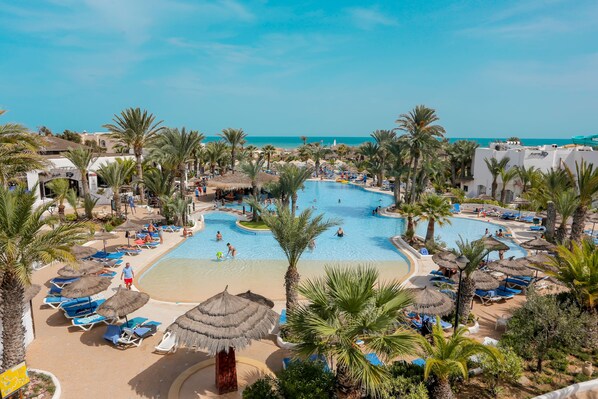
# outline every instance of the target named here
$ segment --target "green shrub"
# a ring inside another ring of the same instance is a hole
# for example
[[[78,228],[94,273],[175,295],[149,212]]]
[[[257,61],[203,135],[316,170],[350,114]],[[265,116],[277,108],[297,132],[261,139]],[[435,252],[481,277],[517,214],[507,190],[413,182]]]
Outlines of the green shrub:
[[[499,397],[501,390],[500,384],[505,382],[508,383],[515,383],[522,375],[524,366],[523,361],[511,348],[499,347],[500,357],[498,361],[497,361],[486,355],[480,355],[480,363],[483,370],[483,377],[487,382],[489,392],[496,397]]]
[[[392,378],[388,383],[383,386],[378,398],[383,399],[393,399],[397,398],[406,399],[428,399],[429,397],[427,388],[423,382],[416,383],[412,379],[401,376]]]
[[[105,223],[104,225],[104,229],[106,232],[110,232],[114,230],[115,226],[114,226],[110,223]]]
[[[69,222],[72,222],[77,220],[77,215],[73,214],[69,214],[65,215],[65,220]]]
[[[566,354],[560,351],[556,350],[552,350],[548,352],[547,356],[550,360],[550,365],[553,370],[560,372],[565,372],[569,364]]]
[[[331,372],[325,371],[321,362],[305,361],[294,361],[287,368],[278,374],[278,391],[281,396],[286,399],[325,399],[334,398],[335,394],[335,377]]]
[[[280,399],[280,396],[276,393],[275,388],[276,382],[270,377],[266,377],[258,380],[244,390],[242,395],[243,399]]]
[[[496,200],[485,200],[474,198],[467,198],[462,202],[464,203],[483,204],[498,206],[501,206],[500,202]]]

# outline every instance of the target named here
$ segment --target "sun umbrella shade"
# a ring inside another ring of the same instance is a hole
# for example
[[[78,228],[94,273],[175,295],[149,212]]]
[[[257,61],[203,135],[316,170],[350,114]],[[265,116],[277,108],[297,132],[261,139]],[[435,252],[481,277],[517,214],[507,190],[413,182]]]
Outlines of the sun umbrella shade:
[[[86,258],[96,253],[98,249],[91,247],[76,245],[71,248],[71,252],[75,257],[78,260]]]
[[[142,226],[139,224],[134,222],[129,219],[128,218],[125,222],[120,225],[115,227],[113,231],[128,231],[137,230],[141,229]]]
[[[509,275],[525,275],[530,276],[534,274],[534,271],[528,267],[524,265],[522,260],[518,260],[502,259],[504,260],[499,260],[488,263],[487,266],[489,269],[503,273]]]
[[[166,329],[176,334],[179,343],[184,346],[195,348],[205,348],[212,357],[220,352],[233,348],[238,351],[249,345],[252,340],[260,339],[268,334],[278,317],[276,313],[267,307],[238,296],[232,295],[225,291],[214,296],[179,317]]]
[[[487,250],[492,251],[505,251],[509,250],[510,247],[504,243],[495,238],[490,236],[487,236],[481,239],[484,244],[484,246]]]
[[[548,251],[553,250],[557,247],[555,245],[542,238],[538,237],[537,237],[533,239],[522,243],[521,246],[522,247],[526,249],[537,250],[543,250]]]
[[[145,293],[130,290],[123,288],[119,288],[115,294],[98,307],[96,313],[109,319],[121,318],[137,310],[146,304],[149,300],[149,295]]]
[[[422,314],[443,316],[451,313],[454,307],[453,301],[446,295],[436,290],[426,287],[422,289],[417,288],[410,290],[413,297],[413,304],[407,307],[408,311]]]
[[[453,253],[449,251],[442,251],[434,254],[432,259],[438,266],[450,269],[458,269],[458,266],[456,262],[457,256]]]
[[[242,293],[236,295],[240,297],[257,303],[266,306],[270,308],[271,308],[275,307],[273,301],[261,295],[254,293],[249,290],[248,291],[243,293]]]
[[[101,263],[89,261],[80,262],[75,266],[70,266],[68,265],[58,270],[58,275],[65,277],[79,277],[90,274],[94,274],[100,272],[104,268]]]
[[[41,286],[36,284],[31,285],[25,289],[23,299],[23,303],[26,303],[30,301],[40,292],[41,288]]]
[[[115,234],[107,232],[101,232],[97,233],[92,237],[96,240],[102,240],[104,241],[118,238],[119,237]]]
[[[241,172],[233,173],[222,176],[215,177],[215,178],[208,181],[208,186],[219,189],[228,190],[243,189],[252,187],[252,181],[247,175]],[[278,176],[261,172],[256,180],[257,186],[261,186],[267,183],[279,180]]]
[[[61,293],[63,297],[72,298],[79,298],[91,296],[99,293],[107,289],[111,282],[110,278],[97,276],[83,276],[78,280],[66,286]]]
[[[500,281],[488,273],[479,270],[475,270],[469,276],[473,281],[476,289],[487,290],[492,290],[500,286]],[[452,279],[456,282],[458,282],[458,277],[453,275]]]

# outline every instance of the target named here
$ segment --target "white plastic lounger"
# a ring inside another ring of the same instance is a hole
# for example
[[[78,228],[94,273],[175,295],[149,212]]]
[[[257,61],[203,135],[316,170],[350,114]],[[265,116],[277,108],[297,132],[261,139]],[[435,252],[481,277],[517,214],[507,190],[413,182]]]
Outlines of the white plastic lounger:
[[[176,335],[168,330],[163,336],[160,344],[155,347],[155,351],[164,354],[172,353],[176,352],[177,348]]]
[[[101,323],[108,324],[108,321],[106,317],[97,314],[93,314],[87,317],[77,318],[72,319],[72,325],[80,328],[84,330],[84,331],[88,331],[92,328],[97,324]]]

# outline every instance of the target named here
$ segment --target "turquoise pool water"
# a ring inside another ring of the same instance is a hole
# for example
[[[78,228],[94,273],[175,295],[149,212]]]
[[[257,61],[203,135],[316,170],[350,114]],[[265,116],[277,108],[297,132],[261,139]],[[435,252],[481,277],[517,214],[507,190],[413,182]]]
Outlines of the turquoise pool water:
[[[249,232],[236,226],[236,217],[229,214],[214,212],[205,215],[205,228],[162,257],[140,277],[139,283],[147,292],[157,291],[159,297],[171,300],[180,298],[174,292],[187,291],[182,287],[192,284],[205,284],[206,278],[217,285],[228,284],[240,290],[246,287],[255,291],[257,286],[264,290],[272,290],[272,281],[276,281],[277,288],[274,297],[282,290],[282,277],[286,268],[285,258],[277,243],[269,232]],[[299,211],[311,207],[315,213],[324,213],[329,218],[338,218],[346,236],[340,238],[335,236],[336,226],[321,235],[317,240],[315,251],[305,251],[300,266],[301,273],[309,276],[318,275],[325,264],[339,264],[346,265],[369,264],[378,267],[384,278],[400,278],[408,272],[408,262],[405,256],[394,247],[389,238],[403,233],[405,229],[405,219],[378,216],[371,213],[378,206],[386,207],[394,202],[392,196],[368,191],[356,186],[330,182],[309,181],[299,195]],[[492,231],[498,230],[499,226],[487,222],[453,217],[451,225],[437,226],[436,233],[450,247],[454,247],[460,235],[470,240],[479,239],[487,227]],[[227,252],[226,242],[235,246],[238,252],[237,257],[223,261],[216,261],[216,252]],[[521,257],[526,253],[520,248],[515,246],[505,255]],[[425,235],[426,221],[417,226],[417,234]],[[223,236],[223,240],[219,242],[215,239],[218,230]]]

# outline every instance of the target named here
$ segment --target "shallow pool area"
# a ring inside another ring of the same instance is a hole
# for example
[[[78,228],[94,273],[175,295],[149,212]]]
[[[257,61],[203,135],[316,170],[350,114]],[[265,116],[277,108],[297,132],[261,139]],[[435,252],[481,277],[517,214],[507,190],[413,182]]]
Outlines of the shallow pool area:
[[[205,228],[189,238],[160,258],[141,275],[137,283],[141,289],[157,299],[172,301],[197,302],[219,292],[228,284],[230,292],[241,292],[249,289],[274,299],[284,299],[283,281],[287,265],[285,256],[270,232],[250,232],[236,226],[236,217],[228,213],[213,212],[205,215]],[[317,238],[315,250],[304,252],[299,265],[299,271],[303,278],[320,276],[325,265],[340,265],[350,267],[361,265],[372,265],[378,269],[382,279],[401,279],[409,272],[409,261],[390,241],[391,237],[402,234],[406,228],[404,219],[373,215],[372,211],[378,206],[385,207],[393,203],[392,195],[367,191],[360,187],[332,182],[308,181],[299,195],[299,211],[309,207],[316,213],[325,213],[326,217],[339,219],[346,236],[340,238],[335,236],[337,226],[330,229]],[[437,226],[436,233],[450,247],[454,247],[460,235],[470,240],[481,238],[486,228],[497,231],[499,226],[487,222],[460,218],[452,218],[452,225]],[[237,257],[218,261],[215,256],[219,252],[227,253],[227,241],[237,249]],[[515,247],[504,256],[522,256],[526,253],[520,247]],[[421,222],[416,230],[419,235],[425,234],[426,222]],[[219,230],[224,240],[216,241],[216,235]]]

